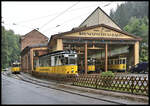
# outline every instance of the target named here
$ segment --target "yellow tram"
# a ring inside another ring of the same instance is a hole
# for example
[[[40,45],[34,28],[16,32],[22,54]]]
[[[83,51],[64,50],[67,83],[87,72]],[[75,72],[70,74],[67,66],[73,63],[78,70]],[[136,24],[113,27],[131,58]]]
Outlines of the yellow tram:
[[[88,61],[88,73],[92,73],[95,72],[95,59],[93,58],[89,58]]]
[[[93,58],[87,58],[87,68],[88,68],[87,72],[88,74],[96,72],[95,71],[95,59]],[[85,59],[82,57],[78,59],[78,64],[79,70],[78,68],[79,73],[82,73],[80,74],[85,73]]]
[[[77,59],[77,53],[75,51],[69,50],[62,50],[53,52],[40,56],[39,55],[39,59],[36,62],[35,72],[42,73],[52,74],[57,75],[61,75],[59,74],[64,75],[69,74],[73,75],[74,73],[74,75],[78,74]]]
[[[120,58],[108,59],[108,69],[109,71],[113,71],[114,73],[114,71],[121,72],[125,72],[126,70],[126,57],[122,57]],[[100,69],[104,70],[105,66],[105,62],[106,61],[102,60],[100,62]]]
[[[13,74],[20,73],[20,62],[15,62],[12,64],[11,71]]]

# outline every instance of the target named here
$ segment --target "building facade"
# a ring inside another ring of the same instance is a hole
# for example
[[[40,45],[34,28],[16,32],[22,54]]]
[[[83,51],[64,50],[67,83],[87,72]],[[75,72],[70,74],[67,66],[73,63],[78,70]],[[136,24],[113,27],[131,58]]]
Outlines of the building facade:
[[[23,72],[27,72],[31,73],[34,69],[34,58],[35,60],[37,56],[40,55],[45,54],[47,53],[47,49],[48,37],[47,37],[38,31],[34,29],[35,30],[33,30],[25,35],[21,37],[20,41],[21,47],[21,69]]]
[[[128,33],[122,30],[102,9],[98,7],[98,8],[93,11],[79,26],[79,27],[73,29],[69,31],[57,34],[51,36],[51,38],[48,43],[47,38],[42,35],[38,35],[42,33],[40,33],[35,30],[32,31],[22,38],[21,42],[22,46],[21,45],[22,51],[21,55],[22,59],[21,61],[22,63],[22,69],[24,70],[28,70],[25,72],[29,72],[29,70],[33,71],[35,67],[35,63],[34,60],[36,60],[40,54],[44,54],[49,53],[54,51],[71,49],[76,51],[78,56],[78,65],[79,69],[85,70],[85,74],[87,74],[88,68],[88,58],[95,58],[99,61],[100,60],[104,60],[104,63],[105,71],[108,71],[108,61],[110,58],[118,56],[119,57],[126,57],[127,59],[127,71],[130,66],[137,64],[138,62],[139,64],[139,43],[142,39],[141,38],[134,35]],[[47,45],[42,46],[38,45],[39,46],[34,46],[39,43],[43,43]]]
[[[36,44],[44,44],[48,43],[48,37],[47,37],[38,31],[38,30],[35,29],[33,30],[32,31],[28,33],[23,36],[22,35],[20,40],[21,48],[21,52],[25,47],[30,46]]]
[[[113,56],[111,52],[112,51],[117,49],[121,47],[127,47],[127,49],[129,49],[127,54],[125,53],[121,53],[116,55],[123,55],[127,57],[127,66],[131,66],[137,64],[139,61],[139,41],[141,41],[141,38],[138,37],[131,34],[129,34],[125,32],[112,27],[104,24],[99,24],[101,25],[96,25],[82,28],[74,29],[70,31],[58,34],[53,35],[51,38],[51,39],[48,44],[48,50],[49,52],[53,51],[71,49],[77,51],[79,58],[82,57],[84,57],[85,66],[84,67],[85,73],[87,73],[87,59],[88,57],[92,57],[101,59],[104,58],[105,60],[105,71],[107,71],[108,63],[108,57],[109,57]],[[83,61],[84,60],[79,60],[79,62]]]

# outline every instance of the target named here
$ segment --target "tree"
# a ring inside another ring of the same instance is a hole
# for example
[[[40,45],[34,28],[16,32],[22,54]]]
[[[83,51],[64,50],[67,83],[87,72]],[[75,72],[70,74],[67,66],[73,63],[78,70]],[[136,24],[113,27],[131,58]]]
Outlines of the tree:
[[[138,2],[132,2],[128,1],[130,2],[126,2],[120,5],[118,5],[116,11],[110,12],[110,17],[117,23],[119,24],[117,25],[120,25],[122,29],[125,27],[130,20],[131,17],[143,18],[145,16],[149,17],[148,12],[148,2],[146,1],[142,2],[144,1]]]
[[[2,68],[7,68],[10,64],[11,63],[14,61],[19,60],[20,54],[20,42],[19,44],[20,35],[18,35],[14,34],[13,30],[6,30],[3,26],[2,29],[2,46],[1,44],[2,52],[1,50],[2,57],[1,61],[2,65]]]
[[[140,43],[140,62],[147,61],[148,61],[148,25],[149,27],[148,22],[148,18],[145,16],[144,18],[140,18],[132,17],[129,22],[124,28],[124,30],[130,33],[140,37],[142,38],[142,41]]]
[[[1,52],[2,56],[1,60],[2,64],[6,64],[1,66],[3,67],[1,68],[6,68],[8,65],[8,45],[7,38],[6,34],[5,29],[6,28],[2,27],[2,43],[1,48],[2,48]]]

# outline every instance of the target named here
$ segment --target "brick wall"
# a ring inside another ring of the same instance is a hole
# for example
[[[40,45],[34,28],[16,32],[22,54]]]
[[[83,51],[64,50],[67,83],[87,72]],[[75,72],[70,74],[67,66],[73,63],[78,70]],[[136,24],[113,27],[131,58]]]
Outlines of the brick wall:
[[[47,37],[39,32],[40,31],[34,30],[33,30],[21,38],[21,51],[26,47],[31,45],[44,43],[48,43],[48,37]]]

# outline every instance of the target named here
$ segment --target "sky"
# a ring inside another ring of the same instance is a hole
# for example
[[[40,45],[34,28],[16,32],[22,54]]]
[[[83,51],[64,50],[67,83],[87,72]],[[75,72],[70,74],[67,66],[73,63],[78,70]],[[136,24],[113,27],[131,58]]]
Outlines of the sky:
[[[88,1],[84,2],[76,1],[66,2],[68,1],[58,2],[21,2],[23,1],[17,2],[11,2],[5,1],[1,2],[1,9],[2,15],[1,13],[2,21],[4,23],[0,24],[5,27],[8,31],[10,29],[14,31],[16,35],[17,34],[24,35],[34,29],[38,28],[38,30],[46,36],[50,38],[51,36],[52,35],[63,32],[70,31],[72,28],[77,27],[95,10],[98,6],[103,10],[109,15],[111,9],[115,10],[118,4],[119,5],[125,2],[118,2],[112,1],[108,2],[104,1],[96,1],[92,2]]]

